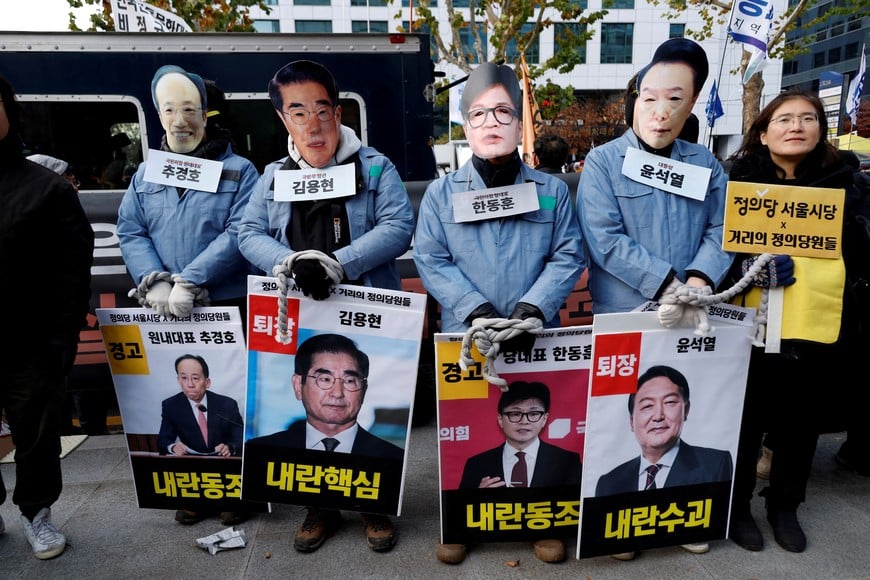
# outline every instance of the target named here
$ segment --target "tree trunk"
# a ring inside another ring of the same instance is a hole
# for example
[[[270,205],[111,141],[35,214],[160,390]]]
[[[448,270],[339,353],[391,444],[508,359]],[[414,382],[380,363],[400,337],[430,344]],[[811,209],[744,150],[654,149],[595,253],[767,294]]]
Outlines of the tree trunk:
[[[760,111],[760,104],[764,83],[761,70],[752,75],[749,80],[743,87],[742,103],[743,107],[742,122],[743,134],[745,135],[752,123],[758,115]],[[746,69],[751,55],[747,50],[742,51],[741,66],[741,76]]]

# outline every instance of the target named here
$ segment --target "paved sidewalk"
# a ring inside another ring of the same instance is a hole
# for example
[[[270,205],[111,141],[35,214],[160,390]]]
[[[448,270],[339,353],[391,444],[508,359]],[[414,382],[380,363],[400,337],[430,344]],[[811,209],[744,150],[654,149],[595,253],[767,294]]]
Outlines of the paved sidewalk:
[[[810,484],[809,500],[798,512],[808,537],[808,550],[800,555],[786,552],[774,543],[770,526],[765,522],[761,498],[752,503],[767,544],[763,552],[747,552],[729,541],[713,542],[711,552],[696,557],[677,547],[644,552],[633,562],[619,562],[608,557],[545,564],[534,559],[530,544],[493,544],[476,546],[462,565],[449,567],[437,561],[433,551],[439,534],[436,432],[434,421],[412,430],[408,476],[406,480],[398,544],[393,551],[381,555],[366,549],[362,524],[357,514],[345,512],[345,525],[314,554],[298,554],[291,547],[291,534],[304,516],[302,508],[277,504],[272,514],[260,514],[241,525],[250,540],[246,548],[210,555],[196,546],[195,539],[223,529],[219,519],[209,519],[189,528],[175,523],[171,511],[137,508],[124,435],[92,436],[62,461],[65,484],[63,494],[53,509],[53,519],[71,543],[62,557],[47,561],[34,559],[25,540],[10,493],[15,484],[14,464],[0,465],[10,497],[0,509],[7,530],[0,538],[0,579],[51,579],[58,578],[117,579],[184,579],[387,578],[488,578],[695,579],[808,579],[843,580],[870,579],[870,479],[841,470],[832,459],[844,435],[825,435],[821,439]],[[507,567],[506,561],[519,560],[519,567]],[[567,546],[573,555],[575,541]]]

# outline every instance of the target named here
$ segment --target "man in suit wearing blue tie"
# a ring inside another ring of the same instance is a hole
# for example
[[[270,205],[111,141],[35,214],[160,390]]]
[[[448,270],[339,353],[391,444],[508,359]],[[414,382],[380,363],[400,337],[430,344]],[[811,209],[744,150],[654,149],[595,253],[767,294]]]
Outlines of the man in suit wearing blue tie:
[[[637,391],[628,397],[629,425],[641,448],[641,455],[620,465],[600,477],[596,489],[596,497],[663,487],[671,487],[731,480],[733,471],[732,458],[728,451],[689,445],[680,438],[682,427],[690,411],[689,386],[684,375],[672,367],[659,365],[650,368],[639,378]]]

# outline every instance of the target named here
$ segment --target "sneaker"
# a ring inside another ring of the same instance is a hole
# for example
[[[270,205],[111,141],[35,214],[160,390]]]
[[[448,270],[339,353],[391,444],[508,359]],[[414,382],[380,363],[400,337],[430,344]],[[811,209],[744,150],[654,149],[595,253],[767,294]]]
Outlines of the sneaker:
[[[436,556],[439,561],[449,564],[459,564],[464,560],[467,554],[467,546],[464,544],[445,544],[439,542],[436,548]]]
[[[315,507],[309,507],[304,521],[294,535],[294,547],[297,551],[306,553],[315,551],[321,546],[328,536],[332,534],[338,526],[341,520],[340,514],[337,510],[327,509],[319,509]]]
[[[175,512],[175,520],[183,525],[193,525],[205,519],[205,515],[201,513],[188,510],[182,509]]]
[[[42,560],[54,558],[62,554],[66,546],[66,540],[63,534],[59,532],[50,520],[50,508],[42,508],[31,521],[21,514],[21,521],[24,528],[25,535],[31,546],[35,557]]]
[[[566,554],[564,542],[560,539],[546,539],[535,541],[533,545],[534,555],[538,560],[549,563],[557,563],[565,560]]]
[[[250,518],[250,514],[246,512],[241,512],[225,511],[220,513],[220,518],[223,525],[230,526],[234,526],[244,522]]]
[[[757,470],[756,468],[757,477],[767,480],[770,478],[772,455],[772,450],[762,445],[762,453],[757,463]]]
[[[633,560],[636,556],[636,551],[631,551],[627,552],[612,554],[610,556],[615,559],[622,561],[629,561]]]
[[[365,525],[365,533],[368,547],[372,550],[378,552],[388,551],[393,548],[396,542],[396,531],[392,522],[388,516],[375,514],[368,514],[364,513],[360,515]]]
[[[783,548],[788,551],[798,553],[803,552],[806,547],[806,537],[796,517],[796,510],[792,509],[778,509],[768,506],[767,513],[767,518],[773,528],[775,541]]]
[[[710,548],[709,543],[692,543],[681,545],[681,548],[693,554],[703,554],[708,552]]]
[[[732,514],[729,529],[729,538],[741,547],[750,551],[759,551],[763,549],[764,543],[762,534],[748,508],[736,511],[732,510]]]

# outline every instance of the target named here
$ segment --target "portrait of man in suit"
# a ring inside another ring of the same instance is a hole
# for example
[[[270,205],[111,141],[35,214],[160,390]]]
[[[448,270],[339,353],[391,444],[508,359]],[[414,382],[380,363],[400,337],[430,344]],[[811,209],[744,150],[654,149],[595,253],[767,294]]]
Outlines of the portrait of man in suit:
[[[639,377],[637,390],[628,397],[629,425],[641,449],[641,455],[622,464],[600,477],[596,487],[596,497],[650,489],[724,481],[731,480],[733,469],[731,454],[727,451],[691,445],[681,439],[681,432],[690,412],[690,391],[687,379],[682,373],[669,366],[659,365],[650,368]]]
[[[181,392],[162,401],[162,416],[158,439],[158,448],[161,454],[178,455],[212,455],[227,457],[241,455],[243,422],[236,399],[210,391],[211,382],[208,365],[202,356],[184,353],[175,360],[175,371]]]
[[[306,413],[306,418],[295,421],[284,431],[251,439],[246,442],[246,450],[274,448],[300,448],[402,460],[404,452],[401,448],[368,432],[358,424],[357,418],[364,401],[368,386],[369,358],[351,339],[337,334],[317,334],[300,343],[295,357],[292,384],[295,397],[301,401]]]
[[[505,437],[505,443],[471,457],[465,463],[459,489],[503,487],[539,487],[564,485],[580,485],[582,467],[580,455],[540,440],[540,434],[549,421],[550,389],[541,382],[514,381],[502,395],[498,401],[497,422]]]

